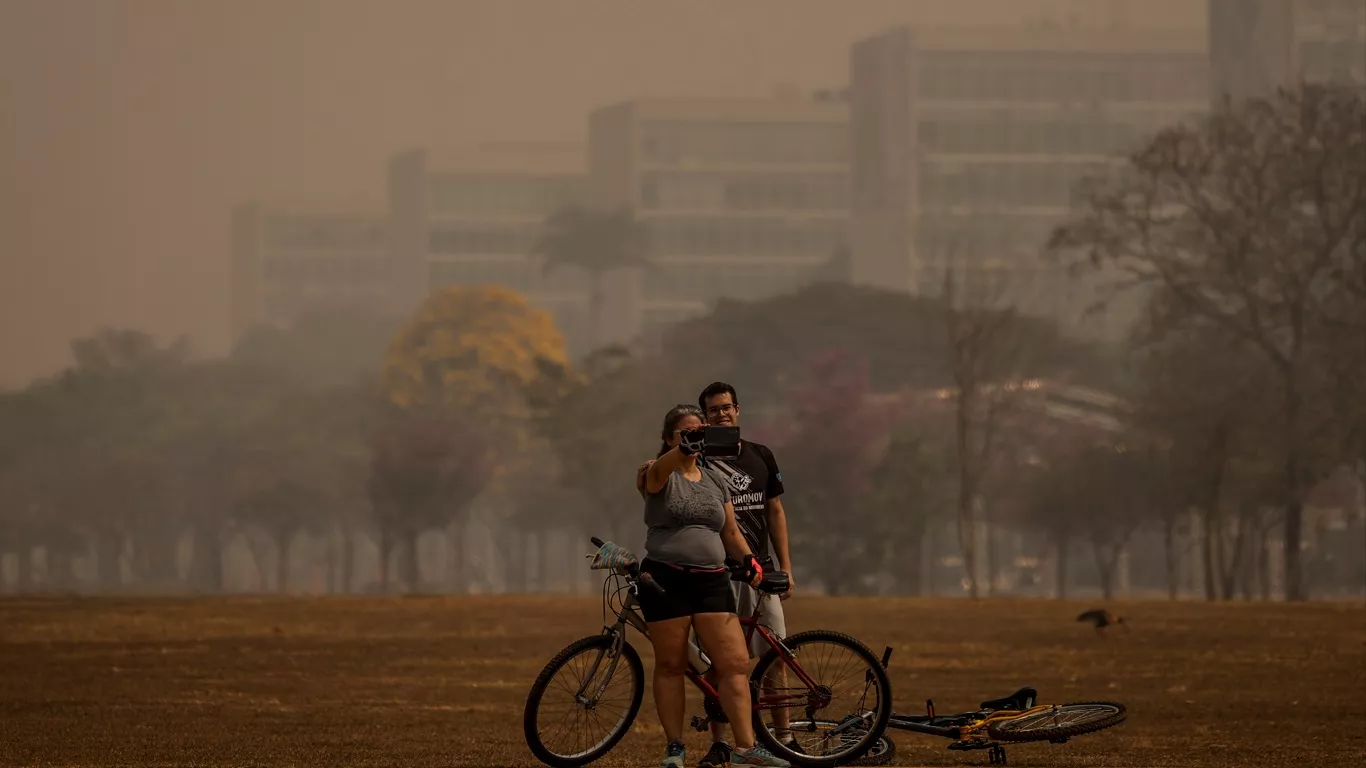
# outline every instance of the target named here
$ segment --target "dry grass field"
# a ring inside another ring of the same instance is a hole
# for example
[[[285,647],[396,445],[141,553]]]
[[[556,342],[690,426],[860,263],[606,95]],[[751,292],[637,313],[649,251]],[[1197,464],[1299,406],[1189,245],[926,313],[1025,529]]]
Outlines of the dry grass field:
[[[0,599],[0,766],[535,766],[521,738],[521,712],[527,689],[540,668],[561,646],[600,627],[600,602],[594,598],[542,597],[244,598],[154,599],[72,598]],[[793,630],[826,626],[856,635],[876,651],[895,646],[890,672],[900,710],[919,713],[930,696],[943,713],[1032,684],[1046,701],[1115,699],[1130,707],[1126,724],[1061,745],[1033,744],[1010,747],[1010,764],[1027,766],[1366,766],[1366,610],[1358,604],[1268,605],[1143,602],[1114,606],[1133,626],[1104,641],[1073,618],[1091,604],[1055,602],[797,598],[788,605]],[[600,766],[657,766],[661,736],[648,693],[633,733]],[[942,740],[896,731],[901,765],[986,765],[985,752],[948,752]],[[703,736],[689,732],[690,765],[706,747]],[[648,647],[635,637],[649,666]]]

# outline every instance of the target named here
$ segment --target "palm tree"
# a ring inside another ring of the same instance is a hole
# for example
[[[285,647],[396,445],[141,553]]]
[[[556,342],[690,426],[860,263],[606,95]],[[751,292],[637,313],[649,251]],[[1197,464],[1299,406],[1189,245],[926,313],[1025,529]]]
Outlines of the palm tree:
[[[588,339],[591,348],[596,348],[602,342],[600,324],[605,298],[604,278],[607,274],[616,270],[647,265],[648,231],[634,216],[629,208],[624,207],[609,211],[589,209],[572,205],[555,212],[547,218],[533,247],[533,254],[544,257],[543,272],[567,266],[579,269],[588,274],[590,281],[589,312],[590,327]]]

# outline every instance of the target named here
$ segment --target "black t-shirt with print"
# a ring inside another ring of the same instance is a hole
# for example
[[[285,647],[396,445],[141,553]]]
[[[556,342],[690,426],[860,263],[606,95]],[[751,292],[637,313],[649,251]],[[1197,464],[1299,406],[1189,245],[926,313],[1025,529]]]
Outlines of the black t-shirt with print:
[[[741,439],[739,457],[732,460],[707,459],[707,464],[716,468],[728,483],[738,525],[746,539],[751,550],[760,560],[769,555],[769,534],[766,507],[767,499],[780,497],[784,491],[781,474],[771,451],[766,446]]]

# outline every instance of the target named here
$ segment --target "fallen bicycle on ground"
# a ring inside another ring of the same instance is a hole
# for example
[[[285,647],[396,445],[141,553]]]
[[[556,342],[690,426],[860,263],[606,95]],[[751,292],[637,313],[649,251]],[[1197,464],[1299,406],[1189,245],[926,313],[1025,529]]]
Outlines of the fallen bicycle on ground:
[[[1061,744],[1073,737],[1109,728],[1122,723],[1127,715],[1125,705],[1115,702],[1079,702],[1060,704],[1040,704],[1034,687],[1025,687],[1006,697],[981,702],[977,710],[945,715],[936,714],[933,700],[927,700],[925,715],[891,714],[886,727],[950,739],[949,750],[986,750],[991,765],[1007,765],[1007,758],[1004,743],[1047,742]],[[888,765],[896,753],[896,743],[884,732],[863,757],[840,764],[845,765]],[[889,661],[892,649],[886,647],[881,662],[885,667]]]

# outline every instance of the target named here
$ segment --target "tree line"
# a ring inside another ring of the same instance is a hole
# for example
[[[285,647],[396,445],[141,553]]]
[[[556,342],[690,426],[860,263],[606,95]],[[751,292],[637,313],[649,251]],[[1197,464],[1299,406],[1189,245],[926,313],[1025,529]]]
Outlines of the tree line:
[[[639,545],[644,533],[631,471],[654,451],[662,413],[718,378],[738,387],[746,436],[773,446],[785,476],[794,561],[806,586],[835,594],[1026,592],[1062,595],[1089,585],[1110,596],[1120,588],[1199,589],[1210,599],[1366,589],[1360,484],[1366,469],[1366,116],[1358,91],[1308,86],[1265,100],[1223,105],[1204,120],[1161,130],[1114,169],[1079,187],[1075,211],[1043,248],[1060,265],[1104,275],[1116,291],[1139,291],[1145,311],[1131,338],[1117,347],[1080,343],[1001,295],[985,295],[950,268],[939,296],[919,297],[847,285],[837,275],[789,295],[758,302],[725,302],[634,349],[607,347],[571,362],[553,321],[514,292],[495,286],[451,286],[436,292],[408,318],[335,310],[302,317],[288,329],[256,329],[219,360],[134,330],[108,330],[74,342],[67,370],[0,397],[0,576],[7,589],[220,591],[235,568],[224,554],[245,550],[256,589],[305,588],[300,573],[322,573],[325,590],[557,590],[577,578],[589,535]],[[592,276],[596,334],[605,274],[648,263],[648,233],[626,212],[571,209],[551,216],[535,249],[550,269],[582,269]],[[1089,412],[1065,401],[1069,392],[1098,404]]]

